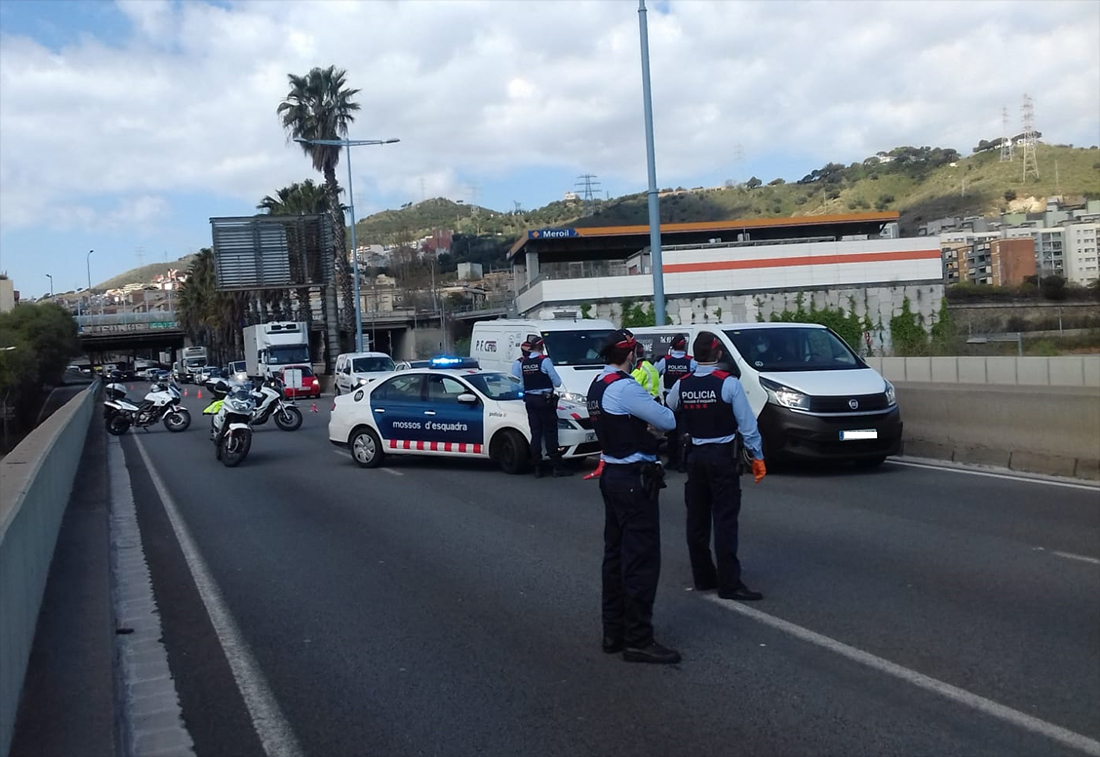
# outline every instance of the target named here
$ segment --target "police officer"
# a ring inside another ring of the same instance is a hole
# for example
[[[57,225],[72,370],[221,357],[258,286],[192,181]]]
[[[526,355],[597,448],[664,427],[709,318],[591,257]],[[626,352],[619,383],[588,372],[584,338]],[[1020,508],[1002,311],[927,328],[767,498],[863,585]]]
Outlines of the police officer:
[[[636,366],[632,373],[632,377],[655,399],[661,397],[660,376],[654,365],[646,359],[644,346],[639,342],[636,347]]]
[[[671,342],[669,355],[660,359],[654,367],[662,378],[663,389],[665,396],[678,380],[695,370],[697,366],[696,360],[686,353],[687,337],[683,334],[676,334]],[[681,413],[676,413],[677,419],[677,428],[669,434],[667,440],[669,460],[669,468],[684,472],[685,468],[681,450],[681,438],[683,431],[681,420]]]
[[[610,654],[621,652],[625,661],[673,665],[681,660],[680,654],[655,642],[651,617],[660,571],[660,540],[658,494],[663,485],[663,476],[656,455],[658,439],[651,427],[663,432],[674,428],[675,420],[671,411],[657,402],[630,376],[636,361],[636,341],[631,332],[623,329],[611,333],[601,352],[607,366],[588,391],[588,410],[602,448],[603,472],[599,480],[605,508],[604,548],[602,583],[603,652]]]
[[[682,409],[684,424],[691,441],[685,497],[687,508],[687,538],[695,588],[699,590],[717,589],[720,598],[738,600],[760,600],[763,595],[748,588],[741,579],[741,568],[738,558],[738,518],[741,506],[739,434],[753,458],[752,471],[756,484],[763,479],[766,472],[756,420],[739,381],[730,374],[715,368],[722,355],[721,342],[711,332],[701,332],[692,345],[698,368],[674,384],[667,397],[668,406],[674,410]],[[710,548],[712,519],[717,570],[712,560]]]
[[[558,443],[557,412],[557,396],[553,390],[561,385],[561,380],[550,358],[543,353],[545,341],[537,335],[525,343],[528,348],[523,357],[516,360],[512,367],[512,375],[522,380],[524,387],[524,398],[531,435],[531,457],[534,463],[536,477],[543,477],[545,470],[541,449],[545,445],[554,477],[570,476],[572,472],[564,467]]]

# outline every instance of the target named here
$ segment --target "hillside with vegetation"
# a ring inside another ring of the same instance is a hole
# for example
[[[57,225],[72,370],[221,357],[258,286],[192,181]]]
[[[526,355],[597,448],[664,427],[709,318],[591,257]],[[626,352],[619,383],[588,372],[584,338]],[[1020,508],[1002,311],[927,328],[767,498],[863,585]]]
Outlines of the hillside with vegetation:
[[[922,223],[948,216],[990,216],[1006,211],[1045,209],[1045,199],[1061,195],[1067,202],[1100,199],[1100,149],[1040,144],[1036,152],[1041,178],[1023,180],[1019,153],[1014,161],[1001,163],[998,150],[984,149],[965,158],[953,149],[901,147],[850,165],[831,163],[811,171],[798,181],[752,177],[747,182],[716,188],[665,187],[661,191],[661,223],[728,220],[742,218],[788,217],[890,210],[899,211],[903,234],[914,234]],[[439,198],[376,214],[357,222],[357,235],[361,243],[398,244],[431,234],[434,229],[451,229],[474,236],[507,236],[509,243],[527,229],[567,225],[578,227],[648,223],[647,199],[644,192],[608,200],[595,201],[587,217],[580,201],[556,201],[536,210],[505,213]]]
[[[188,254],[174,261],[155,263],[131,269],[125,272],[93,286],[93,290],[102,291],[121,287],[131,283],[150,283],[159,275],[166,275],[169,269],[186,270],[194,258],[195,254]]]

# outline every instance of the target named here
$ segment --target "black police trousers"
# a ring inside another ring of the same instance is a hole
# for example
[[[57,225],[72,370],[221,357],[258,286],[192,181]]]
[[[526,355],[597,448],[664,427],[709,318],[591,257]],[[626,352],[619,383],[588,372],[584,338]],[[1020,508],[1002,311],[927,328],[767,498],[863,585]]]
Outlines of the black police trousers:
[[[600,480],[600,487],[605,507],[604,554],[602,569],[602,612],[603,632],[606,637],[623,638],[629,647],[644,647],[653,640],[652,612],[660,573],[660,539],[658,495],[644,492],[641,477],[642,464],[609,464],[604,467]]]
[[[525,405],[531,433],[531,458],[535,464],[539,464],[543,458],[541,450],[544,445],[547,457],[555,464],[560,464],[562,457],[559,448],[557,420],[557,403],[546,399],[547,395],[536,395],[525,396]]]
[[[741,491],[734,443],[693,445],[688,456],[687,467],[688,476],[685,486],[685,501],[687,509],[686,532],[689,554],[695,587],[700,589],[713,588],[733,590],[741,583],[741,568],[738,558],[738,519],[741,506]],[[712,523],[717,570],[710,550]]]

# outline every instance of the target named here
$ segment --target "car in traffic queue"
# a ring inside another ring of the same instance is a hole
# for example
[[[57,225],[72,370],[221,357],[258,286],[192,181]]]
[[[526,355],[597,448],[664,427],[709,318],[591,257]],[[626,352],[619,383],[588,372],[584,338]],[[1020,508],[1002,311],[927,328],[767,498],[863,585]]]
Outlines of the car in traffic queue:
[[[306,366],[295,366],[291,368],[284,368],[279,373],[279,377],[283,385],[283,393],[288,399],[305,398],[319,398],[321,394],[320,381],[311,368]],[[300,376],[300,385],[292,379],[291,371],[298,371]]]
[[[337,356],[334,371],[334,393],[338,395],[345,394],[374,381],[381,376],[395,370],[395,363],[391,356],[382,352],[361,352],[359,353],[343,353]]]
[[[348,449],[357,464],[370,469],[381,464],[388,455],[420,455],[493,460],[505,473],[522,473],[529,465],[530,431],[523,399],[522,382],[507,374],[476,369],[449,368],[443,359],[428,368],[411,368],[381,376],[377,381],[335,398],[328,428],[331,443]],[[559,444],[566,460],[599,454],[600,448],[585,405],[560,400],[558,407]]]

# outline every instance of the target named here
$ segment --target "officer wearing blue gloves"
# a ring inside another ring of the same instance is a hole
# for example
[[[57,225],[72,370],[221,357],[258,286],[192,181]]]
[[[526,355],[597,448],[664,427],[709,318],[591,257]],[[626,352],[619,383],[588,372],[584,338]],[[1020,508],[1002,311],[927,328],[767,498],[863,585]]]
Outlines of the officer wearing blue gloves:
[[[652,613],[660,570],[659,490],[664,487],[662,469],[657,460],[658,434],[672,430],[676,424],[672,412],[657,402],[630,376],[636,362],[636,341],[632,333],[624,329],[611,333],[601,352],[607,367],[593,382],[587,395],[588,410],[603,451],[601,458],[604,468],[599,483],[605,507],[604,549],[602,584],[603,652],[610,654],[621,652],[627,662],[674,664],[680,662],[681,654],[654,641]]]
[[[524,386],[524,398],[531,435],[531,457],[534,464],[536,477],[543,477],[545,469],[541,451],[544,444],[554,477],[571,476],[572,472],[564,467],[558,442],[557,411],[557,396],[553,390],[561,385],[561,380],[550,358],[544,354],[544,340],[537,336],[520,346],[527,348],[523,356],[514,362],[511,371],[512,375],[522,381]]]
[[[664,392],[666,396],[676,382],[696,369],[697,364],[693,357],[686,353],[687,337],[683,334],[676,334],[671,342],[669,355],[660,359],[654,367],[662,378]],[[683,472],[687,469],[683,459],[681,438],[683,431],[680,414],[677,412],[677,428],[669,434],[667,440],[669,460],[669,468]]]
[[[720,598],[746,601],[763,599],[763,595],[748,588],[741,580],[741,568],[738,558],[738,520],[741,504],[740,472],[741,462],[741,440],[751,454],[754,480],[758,484],[766,474],[761,441],[755,418],[739,380],[715,367],[723,355],[719,339],[711,332],[700,332],[693,345],[693,352],[699,364],[693,372],[675,383],[666,398],[669,409],[681,411],[691,445],[687,456],[688,478],[685,488],[687,511],[687,539],[695,588],[699,590],[717,589]],[[712,519],[717,570],[710,551]]]

